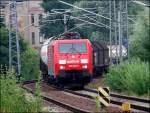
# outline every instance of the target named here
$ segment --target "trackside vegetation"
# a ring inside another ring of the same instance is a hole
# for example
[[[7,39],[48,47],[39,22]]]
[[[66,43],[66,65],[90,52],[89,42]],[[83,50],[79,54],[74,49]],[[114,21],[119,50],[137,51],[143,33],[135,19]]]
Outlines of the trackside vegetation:
[[[138,57],[143,61],[150,61],[150,43],[149,45],[150,39],[150,24],[149,13],[149,9],[147,8],[145,8],[144,11],[139,12],[139,15],[145,15],[138,18],[133,26],[133,32],[130,36],[130,56],[133,57]]]
[[[8,41],[9,37],[8,34],[9,34],[8,30],[5,25],[1,25],[1,22],[0,25],[0,37],[1,35],[0,42],[0,91],[1,89],[0,96],[0,112],[19,112],[17,113],[26,112],[40,112],[41,110],[41,106],[40,87],[40,81],[39,83],[40,78],[39,65],[39,56],[38,51],[30,47],[28,43],[23,38],[21,34],[19,34],[20,54],[21,66],[21,70],[20,81],[16,78],[16,73],[11,71],[8,71],[7,68],[9,64],[9,45]],[[24,81],[26,81],[27,80],[35,80],[39,81],[36,84],[36,90],[34,96],[30,97],[26,91],[21,88],[17,82]]]
[[[40,57],[39,59],[39,54],[37,50],[30,48],[28,48],[28,49],[24,51],[21,55],[21,67],[22,65],[21,70],[21,77],[25,80],[33,80],[37,79],[38,76],[37,76],[39,72],[40,69],[39,68],[40,62],[39,61]]]
[[[41,100],[40,93],[39,80],[36,84],[36,91],[34,97],[34,99],[27,96],[25,95],[29,94],[17,84],[16,74],[15,73],[11,71],[7,71],[5,74],[1,72],[0,77],[0,87],[1,91],[0,96],[1,96],[0,107],[0,112],[19,112],[17,113],[26,112],[40,112],[41,110]]]
[[[33,80],[37,78],[38,72],[40,70],[39,68],[39,64],[40,58],[39,57],[38,50],[35,49],[30,47],[28,43],[25,41],[21,35],[20,33],[19,36],[20,40],[19,38],[20,50],[20,54],[21,58],[20,56],[21,64],[21,77],[25,79],[23,80]],[[8,68],[9,62],[9,47],[8,38],[9,40],[8,33],[9,35],[7,28],[5,27],[1,27],[0,30],[0,34],[1,38],[0,39],[3,41],[0,41],[0,65],[5,66],[5,64]]]
[[[150,48],[149,39],[150,41],[149,34],[149,15],[148,17],[149,10],[148,8],[144,8],[142,11],[136,12],[140,15],[144,15],[142,16],[141,16],[136,20],[132,30],[130,30],[130,34],[129,38],[130,44],[130,60],[128,61],[123,62],[116,66],[111,66],[108,73],[107,74],[106,78],[106,82],[112,90],[120,92],[124,92],[133,95],[133,94],[138,95],[144,96],[149,95],[150,87],[149,81],[150,83],[149,74],[149,63],[148,63],[150,59]]]
[[[113,90],[119,92],[124,92],[128,94],[133,94],[141,96],[142,95],[148,95],[150,90],[149,77],[149,66],[148,62],[143,62],[139,59],[136,58],[136,59],[129,61],[123,62],[125,63],[120,63],[119,65],[111,66],[108,73],[107,72],[106,81],[107,85]]]

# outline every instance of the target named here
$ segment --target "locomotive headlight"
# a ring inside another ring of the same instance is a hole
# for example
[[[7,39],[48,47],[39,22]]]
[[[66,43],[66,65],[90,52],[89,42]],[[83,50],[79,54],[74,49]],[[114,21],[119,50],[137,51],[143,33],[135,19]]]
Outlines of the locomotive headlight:
[[[62,66],[61,64],[60,69],[65,69],[65,66]]]
[[[88,59],[81,59],[81,63],[88,63]]]
[[[81,67],[87,69],[87,65],[84,65]]]
[[[66,64],[66,60],[59,60],[59,64]]]

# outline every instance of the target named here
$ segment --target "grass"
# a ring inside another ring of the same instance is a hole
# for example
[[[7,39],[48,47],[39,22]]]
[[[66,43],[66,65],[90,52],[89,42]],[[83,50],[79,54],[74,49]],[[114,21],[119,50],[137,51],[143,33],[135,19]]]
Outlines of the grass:
[[[123,92],[130,95],[139,95],[137,96],[145,95],[149,95],[150,88],[149,79],[149,64],[147,62],[143,62],[138,59],[135,59],[131,61],[127,61],[122,63],[117,66],[111,66],[108,73],[107,72],[105,83],[106,81],[107,85],[111,88],[111,90],[119,92]]]
[[[21,112],[19,113],[24,112],[40,112],[41,110],[41,102],[39,86],[39,82],[37,82],[36,87],[35,100],[33,101],[28,101],[25,97],[25,95],[27,92],[18,86],[16,76],[17,75],[13,72],[9,71],[8,70],[5,74],[1,72],[0,75],[0,86],[1,92],[0,97],[1,95],[0,108],[0,112]]]
[[[105,77],[100,76],[100,77],[97,78],[90,82],[86,87],[96,89],[98,89],[98,87],[106,87],[105,81]]]
[[[98,111],[102,109],[101,107],[101,105],[100,101],[99,101],[97,96],[95,97],[93,97],[95,101],[96,105],[96,112],[100,112]]]

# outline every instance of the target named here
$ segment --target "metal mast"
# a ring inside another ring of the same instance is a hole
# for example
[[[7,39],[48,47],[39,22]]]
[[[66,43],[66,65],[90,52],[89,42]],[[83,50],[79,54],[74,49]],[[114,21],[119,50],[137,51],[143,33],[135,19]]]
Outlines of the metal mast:
[[[16,70],[18,76],[20,76],[20,67],[21,69],[20,60],[20,52],[19,45],[18,32],[17,17],[17,12],[16,5],[17,5],[15,0],[12,0],[10,4],[10,10],[9,25],[9,68],[12,69]]]
[[[64,16],[64,32],[67,32],[67,16],[65,11]]]
[[[120,62],[122,62],[122,25],[121,27],[122,19],[122,11],[121,13],[122,9],[121,11],[122,5],[122,1],[119,1],[119,5],[118,16],[118,25],[119,39],[119,52]]]
[[[109,24],[110,28],[109,33],[109,38],[110,52],[110,63],[112,63],[112,28],[111,30],[112,26],[111,23],[112,25],[111,18],[112,20],[112,16],[111,9],[112,11],[111,4],[111,0],[109,2],[109,19],[110,17]]]
[[[123,57],[126,56],[128,59],[129,57],[129,46],[128,31],[128,10],[127,8],[128,0],[123,0],[125,1],[119,1],[119,6],[118,15],[119,27],[118,25],[119,35],[119,47],[120,51],[119,49],[120,62],[123,61]],[[123,51],[122,45],[124,45],[127,50],[128,51]]]
[[[115,56],[116,60],[116,64],[118,64],[118,58],[119,54],[118,56],[118,51],[117,44],[118,46],[117,33],[117,24],[119,24],[115,22],[114,25],[114,38],[115,42],[114,40],[115,44],[113,44],[117,47],[115,49],[116,53]],[[116,8],[116,2],[117,1],[113,0],[114,8],[113,7],[114,13],[114,21],[117,21]]]

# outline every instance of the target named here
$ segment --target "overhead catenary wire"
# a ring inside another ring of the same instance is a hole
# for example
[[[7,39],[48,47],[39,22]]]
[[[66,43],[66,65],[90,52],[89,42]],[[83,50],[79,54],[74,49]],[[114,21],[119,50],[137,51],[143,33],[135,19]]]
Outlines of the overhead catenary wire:
[[[81,19],[78,17],[72,16],[70,15],[70,19],[71,18],[79,20],[93,25],[100,27],[103,27],[99,25],[95,23],[94,23]],[[54,11],[55,13],[62,14],[62,12]],[[68,14],[65,15],[68,15],[69,16]],[[110,28],[109,27],[109,29],[110,29]]]
[[[86,24],[87,23],[83,23],[75,27],[68,30],[67,32],[69,32],[73,30],[82,26]],[[62,34],[63,34],[63,33],[62,32]]]
[[[100,17],[110,20],[110,18],[104,16],[96,13],[92,12],[80,7],[73,5],[63,1],[59,0],[57,1],[59,2],[70,6],[81,10],[87,12],[91,14],[93,14]]]
[[[110,29],[110,26],[108,26],[100,22],[96,21],[96,20],[85,15],[84,16],[96,22],[97,23],[101,24],[105,27]]]
[[[140,1],[131,1],[140,5],[142,5],[148,7],[150,7],[150,5],[148,5]]]
[[[52,22],[57,21],[62,19],[54,19],[52,20],[46,20],[42,21],[42,20],[36,22],[36,23],[43,22]],[[24,28],[24,30],[33,25],[33,23],[29,25],[24,27],[23,30]],[[35,24],[35,23],[34,22],[34,24]]]
[[[104,18],[110,21],[111,20],[112,21],[112,19],[107,17],[93,12],[85,9],[86,8],[82,8],[71,4],[60,0],[57,1],[63,4],[65,4],[69,6],[73,7],[77,9],[79,9],[86,12],[97,16],[100,17]],[[113,22],[119,23],[118,22],[117,20],[113,20]],[[109,14],[109,13],[108,12],[108,14]]]

